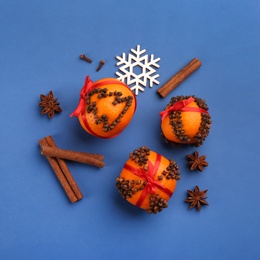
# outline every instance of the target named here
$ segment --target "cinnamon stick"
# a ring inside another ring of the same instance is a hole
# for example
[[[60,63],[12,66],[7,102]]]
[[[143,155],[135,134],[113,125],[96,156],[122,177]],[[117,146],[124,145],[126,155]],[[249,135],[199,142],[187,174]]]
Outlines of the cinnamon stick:
[[[83,198],[83,196],[71,173],[70,172],[64,160],[62,159],[46,156],[46,157],[54,171],[55,174],[60,182],[68,197],[71,202],[73,203]],[[41,147],[56,147],[56,145],[52,137],[48,136],[38,141]]]
[[[178,72],[169,80],[161,87],[156,91],[163,97],[165,97],[181,83],[190,75],[195,71],[202,65],[199,59],[198,58],[194,58],[194,59]]]
[[[102,168],[104,165],[103,159],[104,159],[103,155],[98,154],[94,154],[82,152],[78,152],[67,150],[62,149],[55,147],[42,146],[41,149],[41,154],[44,155],[51,157],[53,157],[70,160],[88,164]]]

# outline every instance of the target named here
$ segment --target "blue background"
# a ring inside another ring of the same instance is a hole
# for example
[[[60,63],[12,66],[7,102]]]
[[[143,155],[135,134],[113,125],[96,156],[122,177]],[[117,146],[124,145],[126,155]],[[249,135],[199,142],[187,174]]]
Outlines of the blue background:
[[[217,0],[111,1],[106,0],[84,1],[54,0],[36,1],[0,0],[0,102],[1,106],[0,187],[0,259],[7,259],[255,259],[260,258],[259,157],[259,117],[260,71],[259,67],[260,53],[260,0]],[[138,44],[149,53],[161,58],[158,69],[160,85],[148,88],[137,96],[138,108],[134,117],[127,129],[115,139],[103,140],[88,135],[80,126],[76,118],[68,117],[78,103],[79,93],[86,75],[90,75],[93,81],[106,77],[114,77],[117,70],[115,56],[127,53]],[[115,188],[115,180],[130,152],[144,144],[165,156],[176,160],[181,170],[181,179],[167,209],[156,215],[150,215],[123,200]],[[166,105],[173,95],[195,95],[206,100],[213,120],[210,135],[202,146],[197,149],[191,146],[176,148],[166,145],[160,136],[160,118],[158,114]],[[85,197],[79,203],[70,203],[45,158],[41,155],[37,140],[51,134],[60,148],[105,154],[106,168],[99,169],[83,164],[68,162],[68,166]],[[194,57],[198,57],[203,65],[166,98],[160,98],[156,90]],[[63,112],[54,116],[51,120],[42,115],[38,104],[40,94],[47,94],[51,89],[59,99]],[[188,209],[189,204],[184,203],[187,189],[193,189],[195,185],[208,190],[208,207],[203,207],[200,212]],[[206,155],[209,166],[202,172],[191,172],[187,166],[185,156],[196,150]],[[82,52],[94,60],[91,65],[78,58]],[[94,71],[102,58],[107,62],[99,72]]]

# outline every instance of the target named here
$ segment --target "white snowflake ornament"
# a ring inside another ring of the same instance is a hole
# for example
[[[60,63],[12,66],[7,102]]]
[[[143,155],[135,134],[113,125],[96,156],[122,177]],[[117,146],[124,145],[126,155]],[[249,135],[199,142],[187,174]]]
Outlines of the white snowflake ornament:
[[[159,84],[159,81],[157,79],[159,76],[159,74],[155,74],[156,72],[156,68],[160,67],[158,63],[156,63],[160,61],[160,58],[154,59],[154,55],[152,53],[149,58],[148,54],[143,55],[146,51],[145,49],[141,50],[140,45],[137,45],[136,49],[130,49],[133,54],[129,53],[127,58],[126,53],[122,53],[122,57],[118,56],[115,57],[120,61],[115,64],[117,65],[122,73],[116,71],[116,75],[119,77],[117,79],[123,82],[130,87],[131,90],[135,92],[135,95],[138,95],[138,90],[143,91],[147,84],[148,79],[149,81],[149,86],[153,88],[153,84]]]

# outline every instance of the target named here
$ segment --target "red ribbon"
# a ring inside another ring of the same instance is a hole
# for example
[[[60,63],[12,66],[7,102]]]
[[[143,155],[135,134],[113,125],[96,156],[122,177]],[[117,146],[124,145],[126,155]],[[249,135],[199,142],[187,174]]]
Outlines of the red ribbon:
[[[80,98],[79,103],[76,109],[70,115],[70,117],[74,116],[78,117],[81,113],[81,116],[84,112],[85,114],[85,100],[87,93],[93,89],[93,84],[92,80],[90,80],[89,76],[86,76],[85,83],[83,87],[80,92]]]
[[[194,101],[194,99],[193,97],[189,97],[188,99],[178,101],[172,105],[172,106],[165,110],[161,112],[160,113],[161,117],[162,116],[161,120],[163,121],[169,114],[172,111],[178,111],[189,112],[193,112],[208,113],[208,111],[198,107],[187,107],[187,105]]]
[[[154,180],[154,177],[160,165],[161,160],[161,156],[162,155],[158,154],[156,156],[156,160],[154,166],[148,159],[148,169],[147,173],[144,169],[140,168],[138,169],[128,164],[124,164],[124,169],[126,169],[147,182],[136,204],[139,208],[142,204],[147,194],[155,194],[156,187],[157,188],[161,190],[169,196],[171,197],[173,193],[173,192],[159,183]]]

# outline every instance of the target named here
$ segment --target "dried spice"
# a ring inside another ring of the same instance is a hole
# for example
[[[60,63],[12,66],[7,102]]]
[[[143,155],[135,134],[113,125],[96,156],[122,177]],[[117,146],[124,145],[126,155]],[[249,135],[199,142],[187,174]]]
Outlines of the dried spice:
[[[139,166],[141,166],[146,165],[148,160],[148,156],[150,155],[150,150],[147,146],[143,146],[139,148],[134,150],[131,154],[130,152],[129,158],[136,162]],[[147,166],[145,166],[144,169],[145,170],[147,171]]]
[[[40,96],[41,102],[39,102],[39,106],[43,108],[41,113],[44,114],[48,114],[48,117],[51,119],[54,115],[55,112],[62,112],[62,110],[59,104],[61,103],[57,102],[58,98],[54,98],[53,92],[51,91],[50,91],[47,96],[46,96],[42,94]]]
[[[180,178],[180,174],[179,169],[176,162],[171,159],[169,161],[169,166],[163,171],[161,176],[157,177],[160,178],[162,180],[164,176],[167,180],[171,179],[174,179],[179,180]]]
[[[143,190],[143,189],[146,184],[146,182],[141,180],[125,180],[124,178],[120,177],[119,176],[116,180],[116,186],[119,192],[124,199],[126,199],[130,198],[137,192]]]
[[[97,73],[103,66],[104,66],[105,62],[104,60],[101,60],[96,70]]]
[[[194,190],[195,191],[187,190],[187,192],[189,196],[185,201],[186,202],[191,203],[189,208],[191,209],[195,207],[196,207],[199,212],[201,208],[201,205],[209,205],[207,201],[204,199],[208,198],[206,196],[206,194],[208,190],[200,191],[199,187],[197,185]]]
[[[91,165],[102,168],[104,167],[104,156],[100,154],[95,154],[83,152],[74,151],[61,149],[57,147],[42,146],[41,149],[41,154],[47,156],[52,157],[69,160],[77,162],[79,162]]]
[[[194,58],[192,61],[183,68],[168,81],[161,87],[156,91],[163,97],[165,97],[181,83],[190,75],[195,71],[201,66],[201,63],[199,59],[198,58]]]
[[[198,170],[202,172],[203,171],[203,167],[204,167],[208,166],[208,162],[206,161],[206,157],[205,155],[201,156],[199,156],[199,154],[196,150],[193,154],[187,155],[188,163],[188,164],[192,166],[190,168],[192,171],[197,169]]]
[[[149,199],[149,208],[145,211],[150,214],[155,214],[162,211],[163,209],[168,207],[168,203],[167,202],[165,199],[161,198],[159,194],[154,194],[156,195],[151,195]]]
[[[106,88],[95,88],[87,93],[86,98],[86,105],[87,103],[86,109],[87,113],[92,113],[94,114],[95,124],[97,125],[103,122],[103,131],[106,132],[113,130],[120,121],[131,106],[133,101],[133,97],[132,96],[122,97],[122,92],[117,91],[108,93],[108,89]],[[110,96],[114,96],[115,98],[112,103],[115,107],[118,103],[125,103],[125,106],[116,119],[109,125],[108,122],[108,117],[105,113],[99,117],[98,118],[97,111],[96,101],[91,101],[91,96],[95,94],[98,94],[98,99],[106,98],[106,97]]]
[[[88,62],[88,63],[92,63],[92,60],[88,57],[83,54],[81,54],[80,56],[80,60],[81,59]]]
[[[83,196],[68,167],[66,163],[63,159],[54,157],[46,156],[46,157],[54,172],[60,182],[70,201],[73,203],[83,198]],[[52,137],[53,136],[47,136],[38,141],[41,148],[46,147],[52,147],[56,148],[57,147]]]

